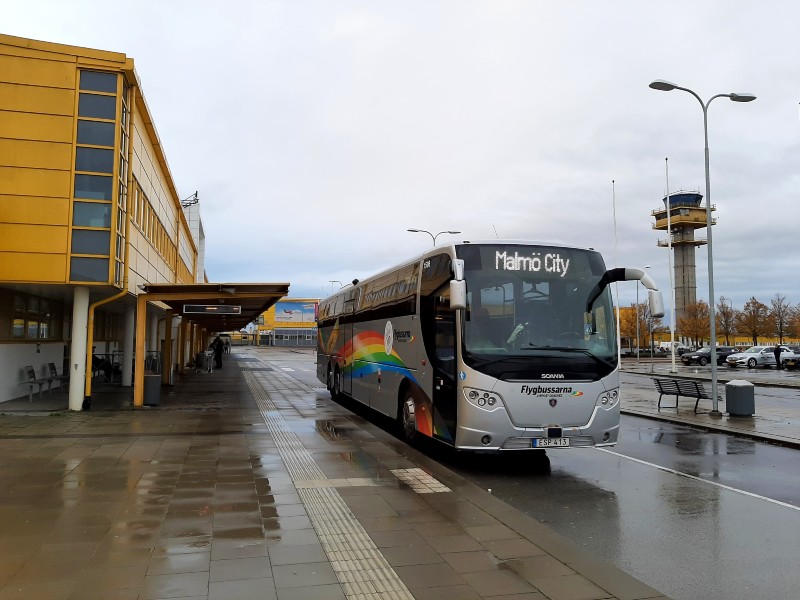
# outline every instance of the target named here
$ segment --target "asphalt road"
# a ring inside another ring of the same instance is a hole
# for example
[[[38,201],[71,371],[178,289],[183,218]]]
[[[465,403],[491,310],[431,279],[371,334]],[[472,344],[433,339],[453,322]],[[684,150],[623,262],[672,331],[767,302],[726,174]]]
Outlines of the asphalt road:
[[[705,433],[687,427],[623,415],[620,443],[613,449],[549,451],[550,473],[539,473],[521,458],[448,461],[448,467],[520,510],[676,600],[719,599],[800,599],[800,579],[795,568],[800,551],[800,469],[797,451],[725,435]]]

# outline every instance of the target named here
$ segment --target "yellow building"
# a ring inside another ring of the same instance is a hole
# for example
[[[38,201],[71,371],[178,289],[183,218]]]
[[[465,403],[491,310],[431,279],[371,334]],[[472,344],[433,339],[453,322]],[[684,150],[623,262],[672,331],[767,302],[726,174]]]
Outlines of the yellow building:
[[[318,307],[319,309],[319,299],[309,298],[286,298],[280,300],[260,316],[257,323],[259,344],[275,346],[316,346]]]
[[[83,398],[79,380],[87,362],[88,346],[95,346],[94,352],[118,361],[119,376],[130,385],[136,295],[140,287],[151,283],[204,283],[202,226],[195,201],[183,206],[131,59],[123,54],[0,35],[0,364],[4,365],[0,383],[0,401],[24,395],[24,366],[32,365],[37,375],[44,375],[48,363],[56,363],[59,374],[68,368],[71,409]],[[163,305],[149,305],[147,325],[151,340],[159,339],[158,328]],[[71,334],[88,330],[89,337]],[[149,352],[160,350],[153,341]]]

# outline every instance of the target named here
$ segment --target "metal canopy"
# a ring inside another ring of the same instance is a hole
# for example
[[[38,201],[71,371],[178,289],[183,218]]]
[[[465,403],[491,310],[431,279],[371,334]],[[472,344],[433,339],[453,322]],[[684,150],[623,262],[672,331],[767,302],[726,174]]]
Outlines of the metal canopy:
[[[178,315],[182,315],[184,305],[230,305],[241,306],[241,314],[220,314],[214,313],[190,314],[185,317],[205,328],[209,332],[237,331],[254,321],[280,299],[288,294],[289,283],[209,283],[207,284],[149,284],[144,287],[143,293],[147,301],[158,301],[165,304]]]

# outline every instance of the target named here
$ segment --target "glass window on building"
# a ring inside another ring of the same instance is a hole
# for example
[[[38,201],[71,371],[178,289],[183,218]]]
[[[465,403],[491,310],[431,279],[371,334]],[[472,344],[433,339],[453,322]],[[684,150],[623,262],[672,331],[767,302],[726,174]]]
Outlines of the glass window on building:
[[[0,297],[4,296],[8,302],[6,314],[0,313],[0,339],[56,339],[63,335],[62,330],[64,326],[64,308],[62,303],[22,293],[4,293],[0,292]]]
[[[83,230],[77,229],[72,231],[72,245],[71,250],[73,254],[93,254],[108,255],[110,248],[110,231]]]
[[[114,151],[110,149],[106,149],[83,147],[77,147],[76,152],[76,171],[85,171],[107,173],[113,173],[114,163]]]
[[[84,70],[80,72],[80,89],[85,90],[110,93],[116,94],[117,90],[117,74],[113,73],[93,71]]]
[[[110,228],[111,224],[111,205],[106,203],[73,202],[73,225],[76,226],[106,228]]]
[[[100,200],[111,200],[113,193],[113,184],[112,177],[108,176],[90,175],[79,175],[75,174],[74,196],[77,198]]]
[[[109,263],[108,259],[100,258],[76,257],[71,257],[70,268],[70,280],[75,281],[98,282],[104,282],[108,281],[109,275]]]
[[[79,93],[78,116],[83,117],[95,118],[112,120],[116,120],[116,106],[117,100],[115,96],[105,96],[87,93]]]
[[[89,145],[114,147],[114,143],[115,127],[114,123],[95,121],[79,120],[77,130],[77,143]]]

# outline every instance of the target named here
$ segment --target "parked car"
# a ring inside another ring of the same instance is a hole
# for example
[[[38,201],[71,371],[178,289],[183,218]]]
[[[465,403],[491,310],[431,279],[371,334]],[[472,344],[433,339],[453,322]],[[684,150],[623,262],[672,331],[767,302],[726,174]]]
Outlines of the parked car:
[[[706,347],[692,352],[687,352],[681,355],[681,362],[685,365],[697,364],[703,366],[709,364],[710,360],[710,348]],[[739,353],[739,349],[734,347],[726,346],[716,346],[716,352],[717,364],[721,365],[725,363],[729,355]]]
[[[686,346],[679,342],[675,342],[675,353],[678,357],[691,350]],[[658,351],[662,353],[670,353],[670,342],[660,342],[658,347]]]
[[[776,364],[774,353],[775,346],[754,346],[742,352],[730,355],[726,361],[728,366],[732,367],[743,366],[750,368],[755,368],[758,366],[775,366]],[[785,346],[781,346],[781,352],[788,352],[789,348]]]
[[[800,347],[794,346],[789,346],[789,352],[782,352],[780,357],[783,368],[789,370],[793,370],[800,367]]]

